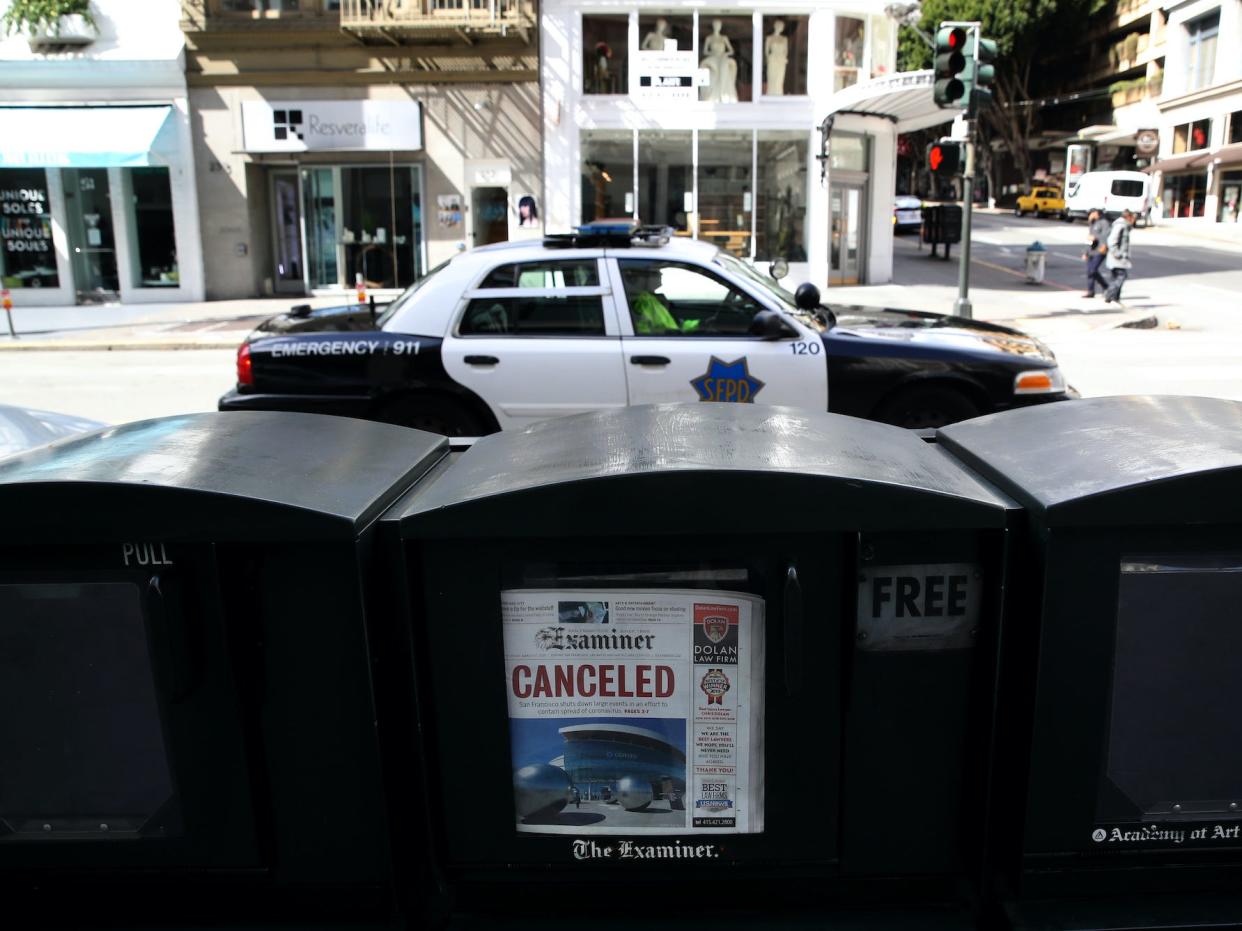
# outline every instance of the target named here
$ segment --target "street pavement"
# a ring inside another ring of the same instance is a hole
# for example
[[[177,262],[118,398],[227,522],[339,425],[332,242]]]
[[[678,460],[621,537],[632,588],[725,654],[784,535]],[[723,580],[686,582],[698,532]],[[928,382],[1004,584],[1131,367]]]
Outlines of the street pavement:
[[[1124,308],[1082,298],[1085,225],[983,212],[975,216],[971,288],[976,317],[1016,326],[1044,339],[1056,353],[1070,382],[1086,396],[1140,393],[1194,394],[1242,399],[1242,244],[1194,231],[1137,228],[1133,234],[1134,272],[1123,293]],[[341,298],[284,299],[135,306],[44,309],[19,306],[14,315],[21,339],[0,338],[0,402],[76,414],[112,423],[176,413],[214,410],[217,397],[233,384],[234,348],[258,321],[298,303],[341,304]],[[826,301],[951,312],[957,292],[957,247],[950,262],[930,258],[913,234],[897,237],[893,284],[828,289]],[[1037,239],[1047,248],[1047,277],[1042,285],[1027,284],[1023,270],[1026,248]],[[1148,329],[1125,328],[1137,323]]]

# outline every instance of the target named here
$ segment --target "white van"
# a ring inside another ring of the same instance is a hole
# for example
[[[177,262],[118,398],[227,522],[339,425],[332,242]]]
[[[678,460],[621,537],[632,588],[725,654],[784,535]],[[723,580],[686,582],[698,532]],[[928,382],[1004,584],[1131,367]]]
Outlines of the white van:
[[[1149,221],[1152,203],[1151,190],[1151,177],[1144,173],[1135,171],[1093,171],[1085,174],[1068,185],[1065,198],[1065,212],[1068,219],[1085,218],[1091,209],[1100,209],[1109,220],[1119,215],[1123,209],[1129,209],[1146,225]]]

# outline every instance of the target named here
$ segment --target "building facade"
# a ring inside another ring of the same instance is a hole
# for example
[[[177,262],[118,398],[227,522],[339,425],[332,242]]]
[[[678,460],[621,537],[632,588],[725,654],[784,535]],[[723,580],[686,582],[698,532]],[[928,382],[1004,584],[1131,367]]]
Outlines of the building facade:
[[[702,238],[765,269],[778,258],[791,264],[791,282],[850,283],[887,279],[891,261],[891,228],[873,239],[872,211],[891,217],[896,134],[869,135],[870,117],[841,116],[832,129],[831,149],[821,143],[820,129],[835,93],[893,72],[896,53],[896,27],[879,2],[819,0],[725,0],[702,6],[645,0],[544,0],[540,24],[544,173],[543,195],[548,231],[563,231],[593,219],[621,217],[673,227],[679,235]],[[831,162],[832,184],[820,164]]]
[[[30,306],[115,301],[135,303],[202,299],[204,283],[195,174],[183,63],[183,41],[175,2],[133,4],[130,0],[94,0],[91,24],[74,17],[62,19],[59,32],[33,28],[0,38],[0,284],[11,291],[16,303]],[[0,16],[8,7],[8,0],[0,0]]]
[[[1152,167],[1157,178],[1162,219],[1168,222],[1207,222],[1237,224],[1242,203],[1242,0],[1189,0],[1179,3],[1166,3],[1165,64],[1162,92],[1158,100],[1159,158]]]
[[[363,285],[371,292],[402,289],[464,247],[541,233],[540,169],[535,2],[526,0],[184,0],[182,25],[187,39],[187,81],[191,100],[208,295],[214,299],[269,294],[331,294]]]

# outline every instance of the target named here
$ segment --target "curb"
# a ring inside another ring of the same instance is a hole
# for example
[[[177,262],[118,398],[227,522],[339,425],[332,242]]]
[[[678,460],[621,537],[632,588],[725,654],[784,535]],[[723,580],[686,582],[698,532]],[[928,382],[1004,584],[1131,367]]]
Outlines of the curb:
[[[232,340],[215,342],[180,340],[175,341],[163,340],[121,339],[109,341],[41,340],[7,340],[0,343],[0,352],[68,351],[145,351],[154,350],[179,351],[213,349],[234,349],[244,341],[243,337]]]

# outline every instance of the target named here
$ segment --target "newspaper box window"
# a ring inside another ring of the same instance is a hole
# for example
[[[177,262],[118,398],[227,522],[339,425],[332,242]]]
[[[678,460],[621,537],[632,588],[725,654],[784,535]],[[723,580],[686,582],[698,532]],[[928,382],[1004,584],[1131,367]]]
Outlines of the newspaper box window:
[[[968,874],[963,852],[976,831],[983,796],[966,776],[985,748],[989,639],[994,634],[1007,504],[908,431],[831,414],[706,403],[636,407],[553,420],[483,439],[386,517],[404,542],[423,753],[440,870],[458,901],[537,912],[549,902],[598,902],[602,891],[641,875],[641,907],[684,908],[688,895],[710,897],[727,875],[733,903],[758,907],[777,895],[854,891],[863,899],[954,902]],[[914,807],[894,800],[929,799]]]
[[[763,600],[720,590],[619,589],[505,590],[502,605],[516,823],[518,832],[576,834],[756,833],[762,830],[761,762],[750,748],[762,745],[763,699]]]
[[[192,414],[112,427],[8,458],[0,467],[0,745],[0,866],[7,919],[13,927],[176,924],[192,913],[245,922],[261,911],[306,917],[345,907],[353,917],[384,919],[391,911],[390,855],[369,646],[384,643],[383,631],[366,625],[368,544],[375,517],[448,450],[444,439],[392,426],[302,413]]]
[[[939,435],[942,446],[1025,505],[1032,530],[1026,565],[1042,567],[1015,599],[1019,605],[1001,650],[1007,671],[999,699],[1006,741],[1000,748],[998,818],[1013,828],[1003,834],[1000,860],[1019,899],[1111,894],[1129,910],[1110,914],[1107,926],[1143,926],[1155,903],[1143,895],[1158,891],[1181,924],[1209,923],[1199,906],[1215,892],[1233,894],[1242,873],[1242,737],[1235,712],[1242,700],[1242,685],[1235,668],[1242,642],[1236,607],[1242,598],[1242,494],[1242,404],[1209,398],[1123,397],[1083,400],[1054,424],[1042,411],[945,428]],[[1229,921],[1241,917],[1234,902]]]

